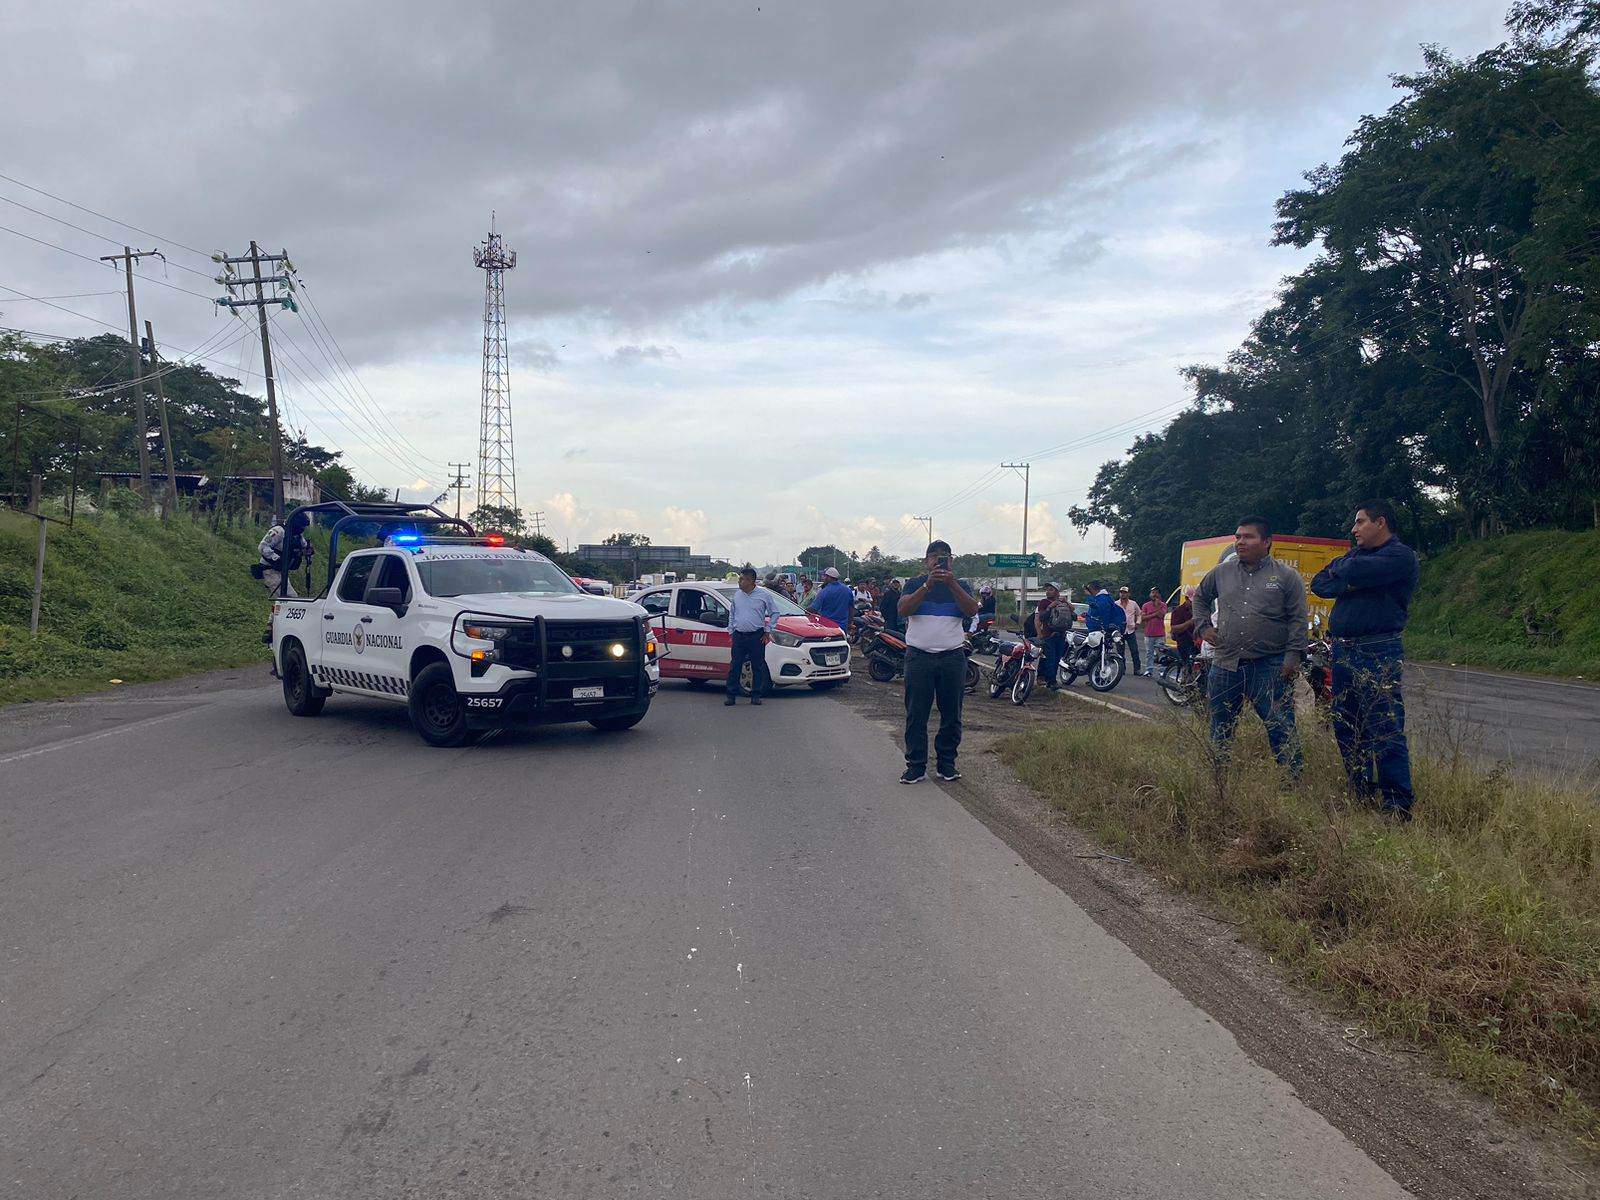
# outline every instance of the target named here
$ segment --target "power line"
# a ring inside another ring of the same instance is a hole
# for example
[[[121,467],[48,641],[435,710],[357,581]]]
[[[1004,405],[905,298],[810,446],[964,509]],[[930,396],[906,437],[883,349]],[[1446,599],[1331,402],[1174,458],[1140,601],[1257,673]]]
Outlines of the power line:
[[[92,257],[12,228],[8,226],[0,225],[0,231],[7,232],[41,245],[92,263],[97,263],[102,260]],[[190,295],[213,303],[213,297],[149,276],[139,276],[148,282]]]
[[[0,179],[49,198],[73,208],[117,225],[171,244],[207,259],[211,258],[209,252],[202,251],[178,241],[114,218],[7,175],[0,174]]]
[[[0,194],[0,201],[13,205],[24,210],[57,222],[69,228],[115,245],[120,244],[121,240],[75,224],[53,214],[37,209]],[[175,268],[210,279],[210,272],[203,271],[178,263],[171,263]]]

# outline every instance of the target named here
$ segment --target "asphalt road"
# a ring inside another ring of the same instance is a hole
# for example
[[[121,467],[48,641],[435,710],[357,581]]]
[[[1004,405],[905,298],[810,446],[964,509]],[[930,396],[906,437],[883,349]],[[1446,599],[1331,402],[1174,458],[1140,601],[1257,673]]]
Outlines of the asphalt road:
[[[1458,747],[1477,758],[1589,781],[1600,758],[1600,686],[1431,664],[1406,663],[1404,675],[1410,733],[1436,749]],[[1105,698],[1147,716],[1167,716],[1175,711],[1150,680],[1130,674]],[[1085,680],[1078,680],[1072,690],[1093,695]]]
[[[786,692],[759,710],[671,686],[638,730],[608,737],[584,727],[502,738],[459,752],[423,748],[397,708],[336,699],[317,721],[287,717],[274,690],[233,675],[210,684],[0,712],[0,1194],[21,1197],[724,1197],[1391,1198],[1405,1193],[1361,1151],[1240,1050],[1232,1037],[1006,848],[939,786],[899,787],[896,746],[837,699]]]

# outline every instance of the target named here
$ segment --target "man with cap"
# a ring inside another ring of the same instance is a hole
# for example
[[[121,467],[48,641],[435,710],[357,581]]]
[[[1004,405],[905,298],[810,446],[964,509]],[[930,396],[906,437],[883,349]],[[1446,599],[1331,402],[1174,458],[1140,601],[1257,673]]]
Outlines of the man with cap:
[[[1040,643],[1042,651],[1039,673],[1040,680],[1051,689],[1056,688],[1059,663],[1066,650],[1066,632],[1071,626],[1073,613],[1070,603],[1062,599],[1058,582],[1051,581],[1046,584],[1044,596],[1037,603],[1034,618],[1037,639]]]
[[[931,541],[925,555],[925,574],[909,581],[897,605],[906,622],[905,685],[905,722],[906,768],[899,781],[904,784],[919,784],[926,776],[928,748],[927,722],[936,701],[940,712],[940,725],[934,741],[937,777],[948,782],[961,778],[955,764],[961,738],[961,716],[967,665],[965,621],[977,613],[980,603],[952,572],[952,551],[947,541]]]
[[[852,589],[841,581],[839,570],[830,566],[823,573],[824,584],[807,606],[808,611],[837,625],[847,634],[850,629],[854,597]]]
[[[732,638],[730,665],[726,685],[724,705],[736,705],[743,665],[748,661],[752,668],[751,704],[759,706],[770,683],[765,657],[765,648],[779,615],[773,594],[757,586],[757,572],[748,564],[740,572],[738,589],[731,594],[729,626]]]

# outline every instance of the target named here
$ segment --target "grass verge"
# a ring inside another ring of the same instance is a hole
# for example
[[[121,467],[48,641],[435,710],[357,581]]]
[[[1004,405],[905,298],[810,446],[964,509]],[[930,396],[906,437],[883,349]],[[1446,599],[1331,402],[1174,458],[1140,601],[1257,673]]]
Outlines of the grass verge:
[[[72,528],[49,525],[39,636],[28,632],[38,525],[33,518],[0,510],[0,703],[57,697],[104,688],[113,678],[131,682],[169,678],[197,671],[267,661],[267,650],[258,640],[268,617],[269,601],[261,584],[249,576],[259,530],[215,533],[182,517],[166,524],[147,516],[80,515]]]
[[[1600,795],[1590,786],[1535,782],[1475,766],[1463,757],[1416,762],[1416,820],[1403,827],[1351,803],[1328,728],[1303,720],[1308,763],[1303,779],[1292,785],[1271,762],[1260,727],[1243,731],[1232,765],[1214,767],[1202,724],[1192,718],[1177,726],[1111,721],[1034,731],[1005,740],[1000,750],[1022,779],[1109,847],[1156,870],[1172,884],[1215,903],[1298,981],[1330,996],[1369,1025],[1373,1032],[1431,1050],[1450,1072],[1485,1091],[1507,1110],[1565,1131],[1590,1155],[1600,1155]]]

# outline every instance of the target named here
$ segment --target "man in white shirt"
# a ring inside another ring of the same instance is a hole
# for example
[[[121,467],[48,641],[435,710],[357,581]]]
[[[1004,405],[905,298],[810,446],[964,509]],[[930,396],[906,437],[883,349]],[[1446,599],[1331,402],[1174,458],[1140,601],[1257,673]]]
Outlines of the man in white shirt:
[[[926,776],[928,747],[927,724],[936,700],[941,722],[934,741],[937,776],[949,782],[961,778],[955,764],[961,738],[961,709],[965,691],[966,657],[965,621],[978,612],[979,602],[971,593],[970,586],[956,579],[951,570],[952,554],[949,544],[941,540],[929,543],[925,556],[926,575],[909,581],[898,602],[898,612],[906,619],[905,692],[906,722],[905,728],[906,768],[899,781],[907,785],[921,782]]]

